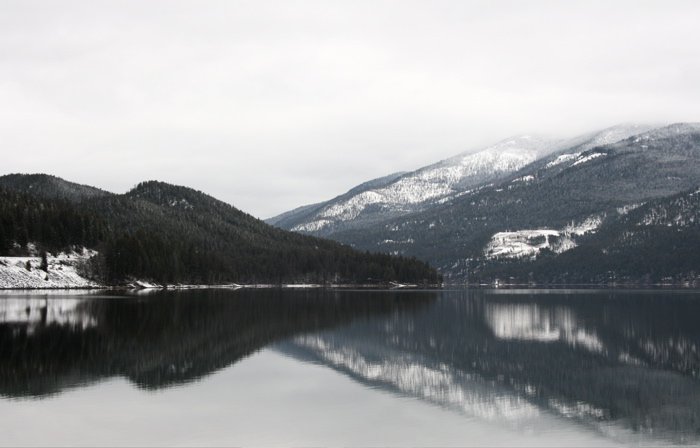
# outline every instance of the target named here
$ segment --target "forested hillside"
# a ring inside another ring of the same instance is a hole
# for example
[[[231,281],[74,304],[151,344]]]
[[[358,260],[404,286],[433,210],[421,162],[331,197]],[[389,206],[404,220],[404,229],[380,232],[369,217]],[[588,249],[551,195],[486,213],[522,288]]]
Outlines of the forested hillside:
[[[367,230],[375,231],[383,222],[403,216],[430,210],[486,185],[501,181],[527,165],[557,151],[583,152],[598,146],[613,143],[648,131],[654,127],[643,125],[619,125],[567,139],[558,139],[525,135],[510,138],[486,147],[466,152],[407,173],[397,173],[361,184],[342,195],[327,201],[298,208],[267,220],[267,222],[285,229],[336,239],[335,235],[352,231],[361,233]],[[395,238],[383,238],[390,241]]]
[[[112,193],[93,187],[66,181],[58,177],[44,174],[10,174],[8,175],[0,176],[0,186],[11,190],[30,193],[34,196],[46,199],[61,199],[75,202],[89,198],[102,197],[112,195]]]
[[[81,209],[73,203],[63,199],[47,199],[9,190],[0,186],[0,255],[22,255],[26,254],[28,243],[40,242],[43,249],[52,252],[58,251],[73,245],[89,247],[94,247],[104,240],[107,227],[102,217]]]
[[[700,282],[700,261],[693,251],[699,246],[700,232],[691,214],[697,209],[692,195],[700,185],[700,124],[676,124],[658,128],[602,145],[580,144],[549,154],[496,181],[490,181],[436,203],[422,211],[398,217],[387,215],[385,219],[363,228],[351,228],[333,233],[327,236],[362,250],[374,250],[426,260],[441,271],[449,282],[487,282],[588,283],[611,282]],[[657,204],[646,225],[628,221],[652,204]],[[662,217],[678,217],[679,198],[683,198],[684,217],[665,222]]]
[[[417,283],[437,283],[438,274],[426,264],[416,259],[358,252],[339,243],[296,234],[275,228],[222,202],[195,190],[157,182],[144,182],[125,195],[103,194],[87,194],[53,195],[45,193],[58,181],[57,190],[76,191],[71,184],[50,176],[32,176],[31,183],[13,174],[12,179],[0,178],[0,216],[0,255],[24,255],[28,243],[36,243],[39,251],[57,251],[82,246],[96,249],[100,254],[93,264],[93,274],[110,283],[118,283],[134,278],[166,283],[278,283],[311,282],[375,283],[394,281]],[[78,192],[90,192],[90,186]]]

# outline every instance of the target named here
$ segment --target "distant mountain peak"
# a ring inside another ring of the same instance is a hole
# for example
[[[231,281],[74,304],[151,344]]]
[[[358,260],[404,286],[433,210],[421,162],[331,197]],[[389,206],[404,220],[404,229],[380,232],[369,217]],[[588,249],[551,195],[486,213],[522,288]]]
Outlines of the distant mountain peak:
[[[534,268],[527,263],[537,263],[540,278],[599,279],[607,275],[602,259],[630,277],[648,273],[646,266],[625,267],[637,249],[627,245],[631,241],[644,247],[656,247],[656,252],[672,261],[674,254],[654,245],[662,241],[682,247],[696,247],[691,224],[698,222],[697,201],[685,197],[649,210],[629,223],[618,220],[619,210],[629,211],[645,203],[690,189],[695,194],[700,179],[700,123],[680,123],[661,125],[624,123],[568,139],[555,139],[528,134],[511,137],[478,150],[468,151],[400,176],[380,187],[365,189],[317,205],[301,214],[290,213],[280,225],[285,228],[325,236],[361,249],[415,256],[433,263],[449,278],[462,279],[478,274],[482,280],[513,274],[522,282]],[[524,256],[516,262],[507,257],[493,256],[501,249]],[[589,230],[579,233],[570,230],[575,223],[588,225]],[[612,247],[608,238],[620,229],[618,245]],[[588,263],[576,273],[572,268],[578,262],[573,256]],[[655,227],[635,228],[641,223],[653,223]],[[687,233],[676,235],[678,228]]]
[[[61,199],[73,201],[78,201],[91,198],[107,196],[112,195],[112,193],[90,186],[67,181],[59,177],[43,173],[23,174],[16,173],[0,176],[0,186],[7,189],[24,193],[31,193],[37,196],[49,199]]]
[[[496,179],[516,171],[534,161],[541,155],[555,150],[562,141],[542,136],[528,134],[508,138],[476,151],[468,151],[411,172],[401,173],[384,177],[374,187],[371,181],[354,188],[344,195],[316,206],[300,208],[296,220],[293,211],[273,218],[268,221],[297,231],[308,232],[327,232],[358,219],[371,220],[384,214],[394,215],[408,213],[422,209],[427,204],[442,200],[473,186]]]
[[[142,199],[159,205],[190,210],[199,207],[220,207],[229,208],[233,206],[215,198],[201,191],[192,188],[155,180],[148,180],[140,183],[126,193],[127,196]]]

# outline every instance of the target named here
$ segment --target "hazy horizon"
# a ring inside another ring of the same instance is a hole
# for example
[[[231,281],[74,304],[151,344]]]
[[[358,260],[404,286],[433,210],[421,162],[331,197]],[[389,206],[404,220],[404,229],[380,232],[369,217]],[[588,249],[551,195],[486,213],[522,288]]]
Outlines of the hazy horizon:
[[[270,2],[236,1],[72,1],[60,2],[4,1],[0,8],[0,132],[3,173],[45,173],[122,194],[140,181],[153,179],[196,188],[263,219],[341,194],[359,183],[399,171],[409,171],[522,133],[570,137],[621,123],[700,122],[700,52],[699,3],[691,1],[651,2],[448,1]]]

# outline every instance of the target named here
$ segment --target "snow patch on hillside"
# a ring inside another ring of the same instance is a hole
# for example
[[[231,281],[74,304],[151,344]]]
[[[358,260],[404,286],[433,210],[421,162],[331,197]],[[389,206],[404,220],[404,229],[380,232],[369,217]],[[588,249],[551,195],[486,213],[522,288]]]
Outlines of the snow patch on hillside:
[[[567,235],[576,235],[580,236],[590,232],[593,232],[598,229],[601,225],[604,219],[604,215],[592,215],[583,221],[579,223],[572,223],[568,225],[563,229],[563,233]]]
[[[405,240],[398,240],[386,239],[382,241],[377,243],[377,245],[392,244],[412,244],[416,241],[412,238],[409,238]]]
[[[536,178],[532,175],[527,175],[516,178],[512,182],[512,183],[516,183],[521,182],[525,183],[534,181],[535,179]]]
[[[499,232],[494,234],[484,250],[484,254],[487,259],[512,259],[535,258],[541,251],[546,249],[558,254],[572,249],[576,247],[575,237],[597,231],[604,219],[604,215],[593,215],[578,223],[572,223],[560,230],[550,229],[535,229]]]
[[[332,221],[325,219],[317,220],[295,226],[291,229],[292,231],[313,232],[318,231],[331,224]]]
[[[342,220],[350,220],[356,218],[364,209],[368,205],[377,203],[386,202],[384,194],[374,191],[366,191],[355,196],[344,202],[325,208],[319,215],[323,218],[334,218]]]
[[[541,250],[553,247],[554,243],[554,237],[559,238],[559,232],[555,230],[541,229],[535,230],[523,230],[508,232],[499,232],[493,235],[485,250],[485,256],[490,259],[505,258],[523,258],[536,256]]]
[[[572,167],[588,162],[594,159],[600,157],[608,155],[606,154],[608,153],[597,152],[593,152],[595,153],[588,154],[582,157],[576,159],[576,161],[570,166]]]
[[[639,225],[646,226],[686,227],[696,225],[700,220],[700,215],[697,208],[693,208],[688,210],[676,209],[668,209],[661,207],[654,207],[647,212],[643,217]]]
[[[0,289],[47,289],[100,287],[100,285],[84,277],[80,273],[81,267],[98,253],[93,250],[84,249],[80,252],[61,253],[54,256],[50,254],[47,256],[48,266],[47,272],[41,269],[41,257],[0,257]]]
[[[579,157],[581,153],[579,152],[577,153],[567,154],[563,154],[556,157],[556,158],[545,165],[545,168],[551,168],[558,165],[568,162],[575,159]]]

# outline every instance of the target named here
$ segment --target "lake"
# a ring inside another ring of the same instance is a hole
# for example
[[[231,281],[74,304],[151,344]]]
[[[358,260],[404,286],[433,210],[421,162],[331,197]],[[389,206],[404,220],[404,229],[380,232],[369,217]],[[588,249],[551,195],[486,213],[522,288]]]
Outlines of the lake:
[[[209,290],[140,292],[0,292],[0,445],[105,445],[386,446],[539,446],[688,445],[700,442],[700,292],[657,290],[541,290],[363,291],[311,289]]]

